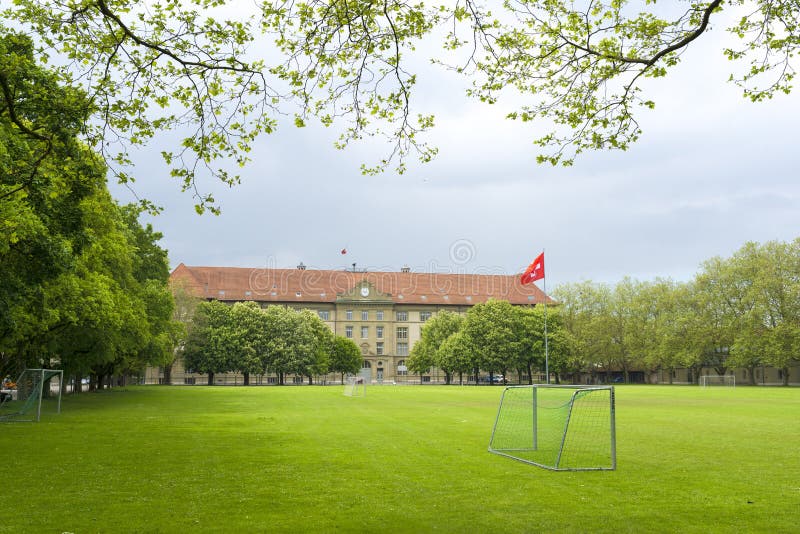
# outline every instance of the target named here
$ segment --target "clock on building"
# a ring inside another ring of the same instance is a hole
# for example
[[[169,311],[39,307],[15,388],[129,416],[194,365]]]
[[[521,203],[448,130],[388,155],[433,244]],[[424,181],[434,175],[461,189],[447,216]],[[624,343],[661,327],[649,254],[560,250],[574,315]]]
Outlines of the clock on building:
[[[369,294],[369,288],[365,286],[363,286],[360,291],[362,296],[363,297],[367,297]]]

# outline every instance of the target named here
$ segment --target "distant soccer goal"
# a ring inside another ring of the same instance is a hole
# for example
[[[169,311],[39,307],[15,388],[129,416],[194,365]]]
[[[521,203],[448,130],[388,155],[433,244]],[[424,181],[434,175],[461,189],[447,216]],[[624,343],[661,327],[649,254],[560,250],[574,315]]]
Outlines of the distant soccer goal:
[[[616,465],[615,411],[614,386],[563,386],[542,384],[530,386],[508,386],[503,392],[489,444],[489,452],[518,460],[522,462],[553,470],[614,470]]]
[[[366,381],[363,376],[358,375],[356,376],[347,376],[344,388],[344,396],[358,397],[366,395]]]
[[[61,409],[61,394],[63,375],[63,370],[37,369],[25,369],[15,383],[13,389],[3,390],[2,402],[0,402],[0,421],[12,422],[17,421],[39,421],[43,412],[60,413]]]
[[[731,375],[704,375],[700,377],[700,383],[701,387],[718,386],[735,387],[735,375],[729,374]]]

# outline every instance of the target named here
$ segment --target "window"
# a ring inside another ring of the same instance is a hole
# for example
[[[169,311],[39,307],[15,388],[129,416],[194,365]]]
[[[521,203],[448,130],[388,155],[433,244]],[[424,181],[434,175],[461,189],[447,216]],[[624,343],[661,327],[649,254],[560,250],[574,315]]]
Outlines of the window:
[[[425,322],[431,318],[431,312],[429,311],[422,311],[418,314],[420,315],[420,320],[421,322]]]
[[[362,311],[361,314],[361,319],[362,321],[366,321],[369,320],[369,312],[367,311]]]
[[[346,313],[346,320],[352,320],[353,318],[353,314],[352,310],[347,310]]]
[[[376,329],[376,336],[378,339],[382,339],[384,336],[384,327],[382,326],[377,326]]]
[[[189,385],[195,385],[196,381],[195,377],[185,377],[184,380],[184,384]]]
[[[267,383],[270,384],[276,384],[277,382],[277,377],[273,376],[271,376],[267,378]]]
[[[329,311],[325,310],[319,310],[318,313],[319,318],[323,320],[329,320]]]
[[[363,360],[362,365],[362,369],[369,369],[371,368],[371,364],[370,361],[366,360]]]
[[[384,355],[384,342],[377,342],[376,345],[376,354],[380,356],[380,355]]]
[[[431,381],[431,377],[429,376],[422,376],[422,382],[425,383],[430,383]]]
[[[400,311],[396,312],[396,320],[399,321],[407,321],[408,319],[408,312],[404,311]]]
[[[297,376],[293,377],[293,383],[296,384],[302,384],[303,382],[303,377],[301,376]]]
[[[402,376],[406,376],[408,373],[405,360],[399,360],[397,364],[397,375]]]
[[[353,336],[353,327],[351,326],[346,326],[345,329],[345,337],[350,338],[354,337]]]
[[[396,338],[399,339],[408,339],[408,327],[397,327],[396,334]]]
[[[366,339],[368,337],[368,333],[369,327],[365,326],[362,326],[361,329],[361,337],[362,339]]]
[[[376,310],[376,320],[380,321],[384,320],[384,313],[382,310],[378,310],[377,312]]]
[[[397,345],[397,349],[396,354],[401,356],[405,356],[408,355],[408,343],[406,342],[398,342]]]

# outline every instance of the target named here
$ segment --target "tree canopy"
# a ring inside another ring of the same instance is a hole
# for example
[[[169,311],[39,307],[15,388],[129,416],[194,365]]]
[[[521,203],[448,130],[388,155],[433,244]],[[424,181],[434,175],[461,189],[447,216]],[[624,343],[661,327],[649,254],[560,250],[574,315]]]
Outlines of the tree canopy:
[[[386,157],[363,167],[364,172],[377,172],[391,165],[401,173],[408,155],[416,154],[425,162],[437,153],[421,136],[434,125],[434,115],[418,106],[414,97],[418,76],[413,67],[422,59],[467,76],[472,84],[466,95],[493,104],[510,92],[521,95],[525,103],[507,115],[511,119],[537,122],[539,161],[568,165],[584,150],[625,149],[640,137],[639,110],[654,108],[655,102],[645,94],[644,79],[666,77],[694,42],[706,35],[712,26],[724,27],[739,40],[738,45],[721,51],[721,56],[740,63],[731,78],[750,100],[758,101],[792,90],[800,11],[796,2],[739,0],[681,3],[615,0],[585,2],[516,0],[484,3],[468,0],[433,4],[355,0],[262,1],[246,7],[221,0],[162,0],[144,3],[126,0],[16,0],[1,12],[7,26],[24,31],[37,46],[37,53],[56,62],[60,82],[82,88],[95,105],[84,138],[112,162],[121,181],[132,179],[125,166],[131,162],[129,148],[144,145],[167,130],[177,132],[181,140],[161,152],[171,174],[196,195],[198,210],[218,208],[213,197],[198,187],[198,176],[211,175],[230,185],[239,181],[236,168],[246,163],[256,137],[274,132],[285,117],[299,127],[313,119],[338,128],[340,148],[364,137],[383,136],[390,142]]]
[[[561,308],[566,330],[573,336],[580,370],[592,373],[621,369],[627,380],[630,369],[665,370],[670,378],[676,368],[688,368],[697,373],[702,367],[713,368],[719,374],[726,374],[731,367],[746,368],[749,382],[755,384],[755,369],[763,365],[773,366],[781,371],[783,383],[788,384],[790,363],[797,360],[800,337],[797,326],[800,318],[800,238],[790,242],[747,243],[730,258],[715,257],[706,261],[694,280],[684,283],[662,280],[643,282],[625,279],[613,287],[585,282],[560,286],[555,293]]]
[[[38,64],[31,39],[19,33],[0,31],[0,158],[0,372],[12,374],[27,366],[40,367],[58,365],[69,374],[95,376],[95,386],[105,376],[141,370],[145,364],[158,365],[170,357],[173,344],[172,299],[167,287],[168,269],[166,252],[157,245],[162,235],[139,223],[140,209],[132,206],[119,206],[108,193],[105,180],[106,166],[83,142],[80,135],[91,110],[91,101],[80,91],[62,84],[60,76]]]
[[[208,374],[208,384],[213,386],[215,373],[242,372],[246,386],[251,374],[275,373],[282,385],[286,374],[305,376],[312,382],[313,376],[328,374],[332,354],[339,350],[341,344],[336,342],[330,328],[314,313],[307,310],[298,310],[276,305],[261,309],[255,302],[239,302],[230,306],[217,301],[198,303],[183,353],[185,368],[190,371]],[[344,355],[342,361],[334,356],[335,372],[345,372],[352,363]]]

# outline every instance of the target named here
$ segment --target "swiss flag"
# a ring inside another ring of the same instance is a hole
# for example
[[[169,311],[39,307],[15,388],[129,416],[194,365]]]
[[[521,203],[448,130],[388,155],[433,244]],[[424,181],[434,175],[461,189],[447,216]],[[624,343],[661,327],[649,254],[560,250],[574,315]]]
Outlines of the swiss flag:
[[[528,267],[522,275],[520,281],[522,285],[528,284],[545,277],[544,252],[542,252]]]

